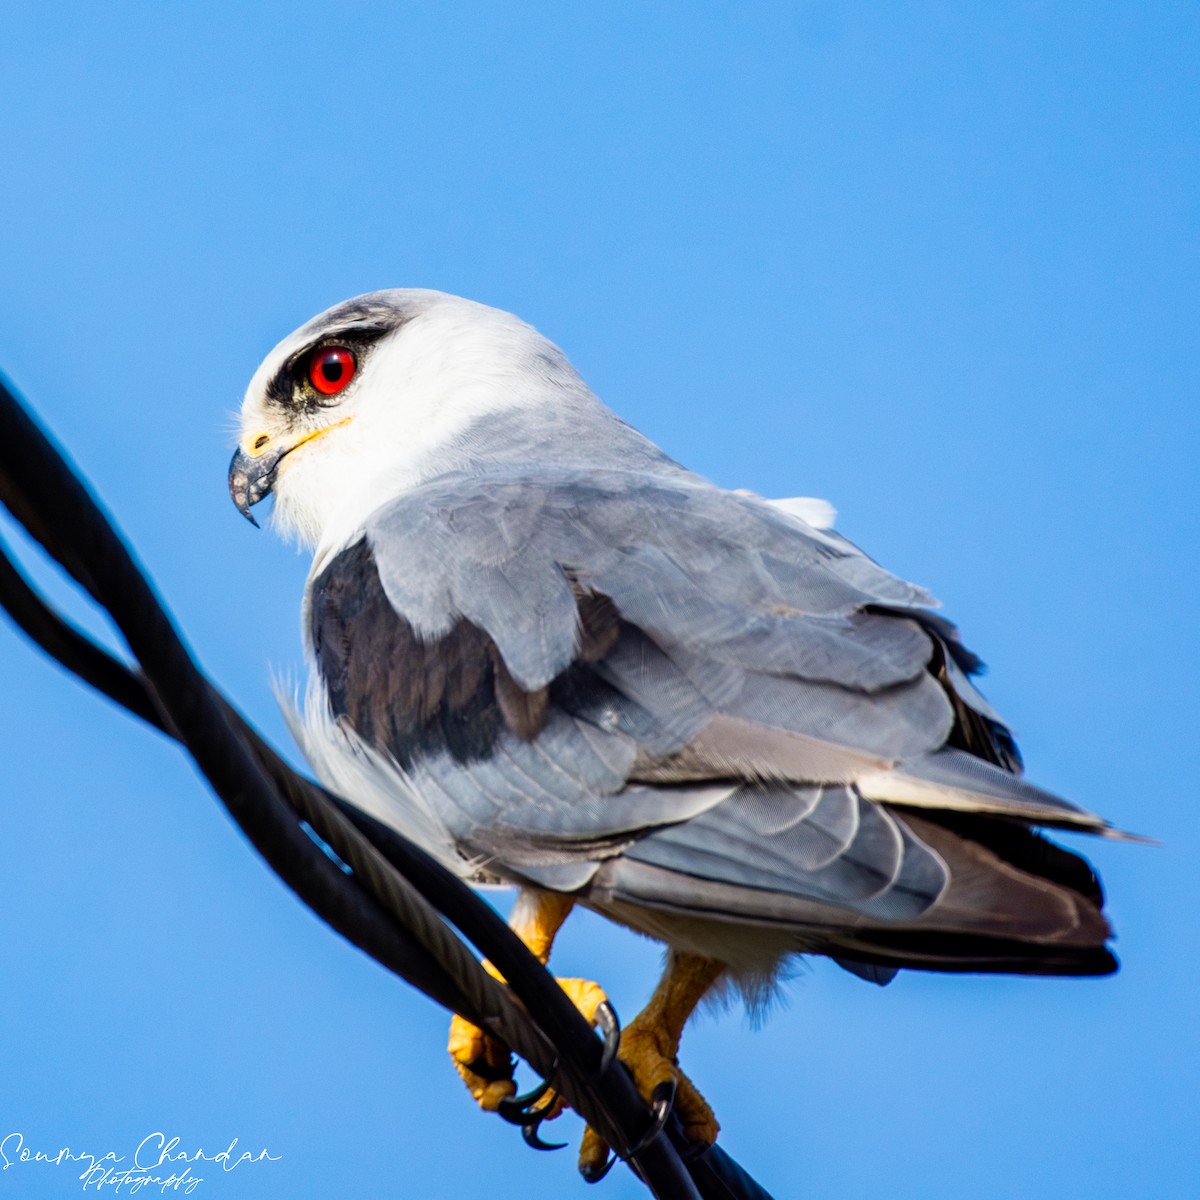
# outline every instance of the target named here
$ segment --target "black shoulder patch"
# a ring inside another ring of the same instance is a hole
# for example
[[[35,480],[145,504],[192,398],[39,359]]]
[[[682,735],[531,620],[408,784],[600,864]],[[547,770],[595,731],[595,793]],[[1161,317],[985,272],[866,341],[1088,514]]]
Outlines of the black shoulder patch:
[[[486,757],[505,728],[526,740],[534,739],[545,723],[549,690],[525,691],[513,680],[493,640],[473,623],[461,618],[444,637],[424,642],[391,604],[384,591],[370,547],[365,538],[338,554],[314,582],[311,595],[310,630],[318,667],[325,682],[333,715],[348,722],[365,742],[388,753],[404,768],[420,758],[446,752],[462,764]]]

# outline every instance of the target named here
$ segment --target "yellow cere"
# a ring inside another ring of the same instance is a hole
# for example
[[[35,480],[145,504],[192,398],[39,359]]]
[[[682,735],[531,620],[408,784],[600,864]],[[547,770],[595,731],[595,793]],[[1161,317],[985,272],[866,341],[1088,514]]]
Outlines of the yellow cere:
[[[242,444],[242,450],[248,457],[257,458],[271,448],[271,440],[268,434],[259,434],[251,438],[245,439]],[[354,418],[346,417],[338,421],[309,433],[298,440],[286,451],[289,453],[335,429],[348,424]]]

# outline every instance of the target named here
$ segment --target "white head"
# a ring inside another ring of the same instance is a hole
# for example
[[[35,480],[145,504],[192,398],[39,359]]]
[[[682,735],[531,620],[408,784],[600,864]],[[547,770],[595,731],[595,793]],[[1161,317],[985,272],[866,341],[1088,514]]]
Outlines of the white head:
[[[465,431],[482,418],[516,408],[598,405],[558,347],[511,314],[444,293],[412,289],[375,292],[346,301],[317,316],[276,346],[253,376],[243,401],[239,448],[230,467],[230,491],[239,509],[250,518],[250,507],[269,494],[275,494],[274,522],[286,533],[313,547],[353,533],[374,509],[403,490],[443,471],[466,467],[477,446],[468,446]]]

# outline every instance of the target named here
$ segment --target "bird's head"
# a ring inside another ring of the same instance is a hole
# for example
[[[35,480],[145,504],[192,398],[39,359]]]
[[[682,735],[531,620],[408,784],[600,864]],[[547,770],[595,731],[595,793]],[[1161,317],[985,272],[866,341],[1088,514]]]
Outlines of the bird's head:
[[[507,409],[545,404],[548,389],[556,393],[587,391],[561,352],[535,330],[508,313],[447,294],[421,290],[390,290],[364,295],[337,305],[308,322],[273,349],[252,378],[241,409],[239,446],[230,465],[229,488],[235,504],[252,522],[251,507],[269,495],[275,495],[274,521],[286,533],[313,547],[341,524],[352,526],[389,498],[435,473],[461,466],[463,431],[481,419]]]

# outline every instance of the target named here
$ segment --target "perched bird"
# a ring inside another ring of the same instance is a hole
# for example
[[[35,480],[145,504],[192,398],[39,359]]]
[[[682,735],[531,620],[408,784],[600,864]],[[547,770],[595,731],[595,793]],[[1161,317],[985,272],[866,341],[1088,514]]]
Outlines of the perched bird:
[[[824,954],[861,977],[884,984],[900,969],[1098,976],[1115,970],[1099,882],[1085,860],[1041,837],[1038,826],[1114,834],[1104,820],[1024,781],[1013,736],[969,679],[979,666],[927,592],[888,573],[832,529],[822,503],[777,503],[719,488],[681,467],[601,404],[556,346],[513,315],[440,292],[396,289],[353,298],[314,318],[270,352],[247,389],[229,489],[241,512],[273,493],[275,525],[315,550],[302,608],[312,680],[296,735],[322,782],[469,878],[519,887],[512,924],[542,962],[575,903],[667,944],[666,969],[648,1006],[623,1032],[620,1053],[645,1096],[670,1088],[688,1136],[710,1142],[719,1130],[711,1110],[675,1063],[684,1024],[700,999],[724,980],[760,998],[791,955]],[[458,1019],[449,1046],[458,1070],[485,1109],[514,1091],[507,1052]],[[589,1019],[605,995],[589,980],[562,982]],[[588,1130],[580,1166],[595,1174],[608,1151]]]

